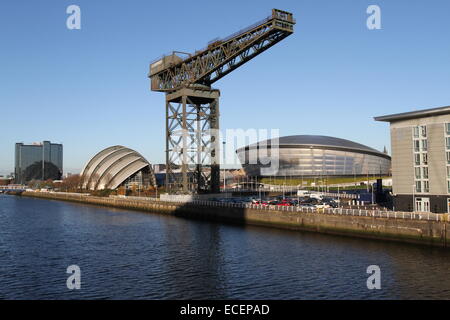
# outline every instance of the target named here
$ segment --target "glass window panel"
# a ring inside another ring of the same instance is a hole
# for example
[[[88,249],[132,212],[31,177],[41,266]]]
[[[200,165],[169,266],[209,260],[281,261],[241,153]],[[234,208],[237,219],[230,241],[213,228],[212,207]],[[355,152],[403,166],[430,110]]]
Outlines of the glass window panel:
[[[419,140],[414,140],[414,150],[415,152],[419,152],[420,150],[420,145]]]
[[[415,163],[416,165],[420,165],[420,154],[415,154]]]
[[[421,126],[421,133],[422,137],[426,137],[427,135],[427,130],[426,126]]]
[[[422,156],[422,164],[427,165],[428,163],[427,157],[427,153],[423,153]]]
[[[423,170],[423,177],[424,179],[428,179],[428,167],[424,167],[422,168]]]
[[[420,168],[421,169],[420,167],[416,167],[415,170],[415,175],[416,179],[420,179],[421,177],[421,172]]]
[[[429,192],[429,182],[427,181],[423,181],[424,188],[424,192]]]
[[[415,182],[416,188],[416,192],[421,192],[421,181],[417,181]]]
[[[422,151],[427,151],[427,140],[425,139],[420,141],[422,142]]]

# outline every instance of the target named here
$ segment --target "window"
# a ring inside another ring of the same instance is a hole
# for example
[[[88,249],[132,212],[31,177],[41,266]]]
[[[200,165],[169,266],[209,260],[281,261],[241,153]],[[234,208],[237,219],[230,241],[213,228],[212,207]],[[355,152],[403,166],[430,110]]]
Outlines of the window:
[[[450,166],[448,166],[446,167],[447,171],[447,178],[450,178]]]
[[[419,127],[414,127],[413,130],[413,136],[416,138],[420,137],[419,136]]]
[[[450,135],[450,123],[447,123],[445,124],[446,128],[446,134],[449,135]]]
[[[448,189],[448,193],[450,193],[450,180],[447,181]]]
[[[416,192],[421,192],[421,181],[417,181],[415,182],[416,188]],[[450,184],[449,187],[450,189]]]
[[[415,167],[415,175],[416,179],[420,179],[421,177],[421,171],[420,169],[422,168],[418,167]],[[447,167],[447,169],[450,168],[450,167]]]
[[[422,168],[423,170],[423,177],[424,179],[428,179],[428,167],[424,167]],[[450,168],[449,166],[448,168]]]
[[[416,198],[415,201],[415,210],[421,212],[429,212],[430,210],[430,205],[429,198]]]
[[[427,135],[427,133],[426,126],[422,126],[420,127],[421,129],[421,133],[422,137],[426,137]]]
[[[428,193],[429,191],[429,181],[423,181],[424,191],[424,192]]]
[[[447,150],[450,150],[450,137],[446,137],[446,146]]]
[[[448,164],[450,164],[450,152],[446,152],[447,165]]]
[[[427,153],[423,153],[422,156],[422,163],[425,165],[429,164],[428,163],[427,157]]]
[[[420,154],[416,154],[414,155],[415,157],[415,163],[416,165],[420,165]],[[450,153],[450,152],[448,153],[449,155]]]
[[[414,150],[415,152],[419,152],[420,151],[420,147],[419,140],[414,140]]]
[[[423,140],[421,140],[422,146],[422,151],[427,151],[427,140],[425,139]]]

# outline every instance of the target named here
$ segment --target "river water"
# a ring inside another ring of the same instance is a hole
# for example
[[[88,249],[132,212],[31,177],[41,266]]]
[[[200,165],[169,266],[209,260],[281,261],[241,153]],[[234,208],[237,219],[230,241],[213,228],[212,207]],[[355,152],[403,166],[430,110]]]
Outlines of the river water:
[[[191,220],[169,216],[47,200],[0,195],[0,299],[438,299],[450,299],[450,250],[402,244],[259,227],[229,225]],[[66,285],[68,265],[78,265],[81,271],[81,290],[69,290]],[[369,276],[366,272],[369,265],[378,265],[381,271],[381,289],[368,290],[366,282]]]

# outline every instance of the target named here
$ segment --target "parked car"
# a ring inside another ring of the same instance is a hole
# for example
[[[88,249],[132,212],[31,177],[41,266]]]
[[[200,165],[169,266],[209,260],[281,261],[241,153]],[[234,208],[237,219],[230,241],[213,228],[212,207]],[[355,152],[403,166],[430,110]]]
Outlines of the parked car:
[[[319,200],[315,198],[307,198],[307,199],[302,202],[302,203],[307,204],[318,204],[319,202]]]
[[[292,204],[290,202],[286,201],[280,201],[282,202],[278,202],[278,206],[292,206]]]
[[[307,203],[302,203],[304,204],[300,204],[300,208],[309,209],[316,209],[316,205]]]

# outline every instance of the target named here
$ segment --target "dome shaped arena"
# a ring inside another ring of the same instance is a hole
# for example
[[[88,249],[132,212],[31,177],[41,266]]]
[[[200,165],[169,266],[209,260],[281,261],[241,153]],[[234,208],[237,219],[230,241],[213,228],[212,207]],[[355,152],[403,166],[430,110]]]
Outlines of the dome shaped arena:
[[[151,164],[141,155],[137,152],[124,146],[116,145],[105,149],[96,154],[85,166],[81,174],[83,188],[91,190],[115,189],[121,186],[125,186],[136,185],[146,187],[156,185],[156,179]]]
[[[308,135],[292,135],[278,138],[278,144],[275,139],[267,140],[246,146],[236,150],[240,162],[247,175],[254,176],[267,176],[261,168],[268,168],[272,165],[267,163],[267,158],[275,158],[275,172],[272,176],[306,177],[325,176],[338,176],[385,175],[390,172],[391,164],[391,158],[387,154],[361,144],[348,140],[328,136]]]

